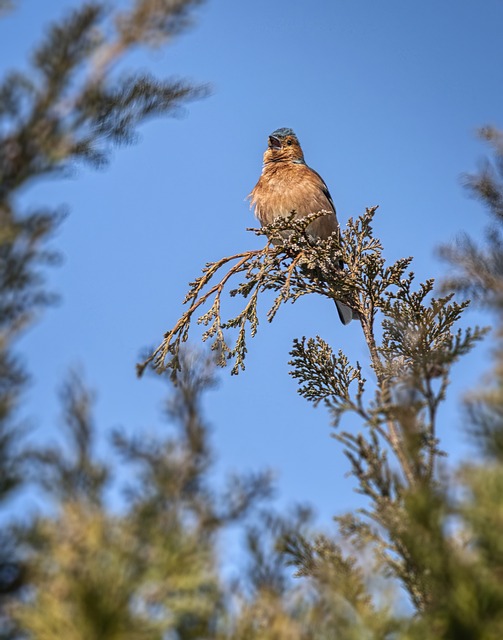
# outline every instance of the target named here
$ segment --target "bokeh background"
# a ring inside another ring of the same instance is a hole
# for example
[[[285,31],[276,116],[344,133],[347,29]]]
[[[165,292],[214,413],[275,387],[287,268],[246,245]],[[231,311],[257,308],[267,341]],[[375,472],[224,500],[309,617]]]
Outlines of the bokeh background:
[[[112,426],[147,435],[163,427],[160,418],[164,387],[153,377],[137,380],[135,367],[145,346],[155,346],[183,312],[182,301],[188,285],[206,262],[264,243],[245,229],[256,224],[245,198],[258,178],[268,133],[281,126],[293,127],[300,139],[307,162],[323,176],[335,201],[341,226],[369,206],[379,204],[375,228],[389,260],[412,254],[418,280],[445,275],[448,267],[436,258],[436,248],[465,230],[480,239],[486,219],[480,204],[468,198],[462,186],[462,173],[475,169],[485,150],[476,136],[477,127],[489,123],[502,127],[503,3],[499,0],[408,3],[401,0],[312,1],[282,0],[230,1],[216,0],[201,4],[194,27],[164,50],[137,53],[133,64],[158,76],[179,76],[211,85],[211,96],[191,105],[176,119],[156,120],[142,127],[137,144],[115,151],[110,165],[100,172],[77,166],[69,179],[37,184],[20,196],[27,203],[65,204],[70,212],[52,245],[63,253],[63,263],[49,273],[49,286],[61,299],[23,339],[20,348],[33,375],[24,411],[36,442],[58,441],[61,421],[57,391],[70,367],[80,368],[97,393],[96,412],[102,456],[108,456],[107,432]],[[360,503],[345,475],[348,466],[338,444],[330,438],[329,416],[322,407],[315,409],[296,395],[296,382],[289,377],[288,353],[294,337],[319,335],[361,362],[369,378],[371,374],[359,324],[341,327],[331,301],[305,298],[282,309],[271,326],[264,317],[257,336],[250,344],[246,371],[235,378],[223,369],[218,389],[207,396],[206,411],[213,428],[213,442],[218,454],[215,483],[227,470],[273,468],[277,475],[277,500],[284,505],[299,501],[315,504],[320,522],[329,524],[331,516]],[[0,71],[27,66],[32,48],[49,22],[79,2],[68,0],[19,0],[16,10],[0,21]],[[470,451],[458,402],[487,369],[490,340],[455,367],[449,401],[442,408],[441,441],[453,461]],[[34,493],[22,509],[40,508]],[[486,321],[472,311],[464,322]]]

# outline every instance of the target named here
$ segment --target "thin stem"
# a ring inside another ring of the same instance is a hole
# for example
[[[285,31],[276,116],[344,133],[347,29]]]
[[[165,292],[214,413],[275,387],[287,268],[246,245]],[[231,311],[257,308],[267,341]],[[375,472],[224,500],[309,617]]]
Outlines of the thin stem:
[[[369,351],[373,368],[375,373],[378,385],[381,390],[384,402],[390,396],[388,381],[387,377],[382,373],[382,368],[374,335],[372,319],[369,323],[366,317],[362,315],[361,320],[362,327]],[[410,486],[415,485],[415,479],[413,470],[405,453],[402,446],[402,441],[396,426],[392,419],[386,421],[388,429],[388,441],[400,464],[404,474]]]
[[[212,265],[201,279],[193,294],[185,301],[194,300],[189,309],[181,316],[173,328],[165,334],[162,342],[156,350],[142,363],[137,366],[137,373],[141,376],[147,366],[153,361],[162,362],[168,355],[171,342],[174,336],[180,333],[184,327],[188,326],[195,311],[203,304],[207,301],[209,297],[216,293],[215,299],[219,301],[222,292],[226,283],[234,274],[238,273],[249,260],[253,256],[263,252],[263,249],[258,250],[252,250],[236,254],[222,259]],[[232,266],[219,282],[204,294],[198,298],[199,293],[218,270],[224,265],[239,258],[239,262]]]

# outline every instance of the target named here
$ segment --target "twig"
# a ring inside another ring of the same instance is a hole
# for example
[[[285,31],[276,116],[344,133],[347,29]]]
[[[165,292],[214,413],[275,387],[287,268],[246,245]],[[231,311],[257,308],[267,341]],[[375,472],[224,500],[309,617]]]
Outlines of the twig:
[[[137,365],[137,373],[141,376],[148,365],[153,362],[162,363],[169,353],[172,339],[183,330],[182,341],[185,341],[184,337],[186,333],[184,330],[190,323],[194,312],[210,298],[215,293],[217,304],[219,304],[220,297],[226,283],[232,276],[241,271],[243,266],[253,257],[265,251],[261,250],[251,250],[225,257],[210,265],[205,271],[204,275],[196,281],[196,286],[191,290],[191,294],[186,297],[184,303],[194,300],[189,309],[181,316],[173,328],[164,334],[164,338],[162,342],[144,362]],[[221,267],[230,262],[239,259],[239,262],[232,266],[219,282],[203,295],[198,298],[199,293]]]
[[[389,381],[385,374],[383,374],[383,368],[379,356],[373,328],[373,321],[368,321],[366,317],[362,317],[361,322],[365,338],[369,351],[371,359],[372,367],[376,376],[377,383],[381,391],[384,402],[388,401],[390,396]],[[415,479],[413,471],[407,456],[402,447],[402,440],[393,420],[388,418],[386,422],[388,429],[387,439],[400,464],[403,472],[410,486],[414,485]]]

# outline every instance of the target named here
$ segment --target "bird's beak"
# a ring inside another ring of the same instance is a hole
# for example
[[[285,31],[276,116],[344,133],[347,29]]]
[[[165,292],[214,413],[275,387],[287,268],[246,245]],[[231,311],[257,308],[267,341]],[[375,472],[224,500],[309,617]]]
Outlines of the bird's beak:
[[[269,135],[269,147],[273,149],[281,149],[281,143],[280,139],[275,136],[271,135],[270,137]]]

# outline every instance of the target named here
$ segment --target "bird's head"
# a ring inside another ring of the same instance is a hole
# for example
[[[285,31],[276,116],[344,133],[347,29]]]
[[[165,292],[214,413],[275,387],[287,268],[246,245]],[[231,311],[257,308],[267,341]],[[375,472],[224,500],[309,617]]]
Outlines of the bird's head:
[[[291,161],[301,163],[305,162],[302,150],[298,140],[292,129],[286,128],[280,128],[271,133],[268,139],[268,146],[264,154],[264,164],[283,161]]]

